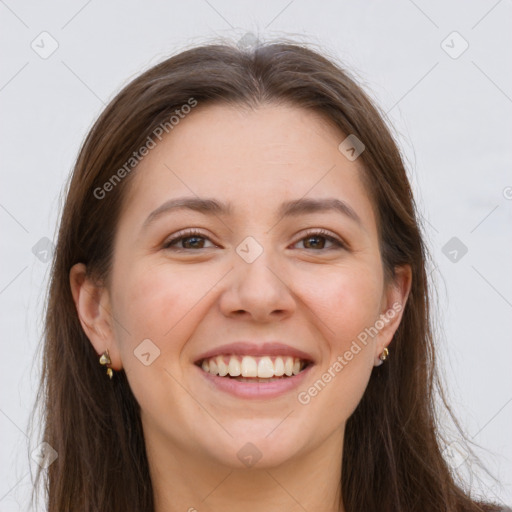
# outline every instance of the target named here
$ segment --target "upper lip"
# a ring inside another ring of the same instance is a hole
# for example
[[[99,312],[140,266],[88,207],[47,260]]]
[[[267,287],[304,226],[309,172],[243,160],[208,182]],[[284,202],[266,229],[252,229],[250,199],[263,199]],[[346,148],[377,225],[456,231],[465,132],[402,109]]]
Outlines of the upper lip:
[[[204,360],[219,355],[229,354],[238,355],[247,355],[255,357],[270,356],[288,356],[298,358],[310,362],[314,362],[312,355],[289,345],[284,344],[280,342],[261,342],[261,343],[245,341],[237,341],[237,342],[221,345],[208,350],[197,357],[194,364],[200,363]]]

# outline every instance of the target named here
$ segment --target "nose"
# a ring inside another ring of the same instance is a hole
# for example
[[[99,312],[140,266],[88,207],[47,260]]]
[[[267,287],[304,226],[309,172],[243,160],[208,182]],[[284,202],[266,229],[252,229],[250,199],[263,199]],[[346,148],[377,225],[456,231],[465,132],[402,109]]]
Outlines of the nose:
[[[230,317],[242,317],[246,316],[257,322],[266,323],[287,318],[292,314],[296,307],[296,301],[287,278],[287,273],[283,271],[282,266],[278,266],[275,257],[271,257],[270,251],[265,250],[257,259],[250,263],[246,262],[235,253],[234,269],[227,276],[227,282],[225,290],[220,299],[220,308],[224,315]]]

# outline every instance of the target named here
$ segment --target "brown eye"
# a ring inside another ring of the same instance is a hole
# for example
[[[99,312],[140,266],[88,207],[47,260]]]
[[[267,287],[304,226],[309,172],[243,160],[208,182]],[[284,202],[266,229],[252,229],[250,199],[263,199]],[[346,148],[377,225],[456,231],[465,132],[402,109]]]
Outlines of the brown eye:
[[[200,232],[191,230],[178,234],[164,243],[163,248],[172,250],[181,251],[203,249],[209,248],[204,246],[205,240],[212,241]],[[322,230],[318,230],[309,233],[298,242],[304,241],[304,248],[310,250],[332,250],[338,248],[346,248],[345,244],[338,239],[327,232]],[[326,247],[326,241],[333,245],[330,247]],[[181,247],[175,247],[181,242]]]
[[[304,241],[304,245],[306,249],[319,250],[325,249],[330,250],[336,248],[345,248],[345,245],[341,241],[326,232],[326,231],[321,230],[315,231],[309,233],[298,242]],[[326,240],[335,246],[325,248]]]
[[[175,250],[203,249],[209,247],[204,247],[204,241],[209,239],[201,233],[196,231],[191,230],[180,234],[166,241],[163,246],[164,249],[170,249],[178,243],[182,242],[183,246],[181,247],[176,247]]]

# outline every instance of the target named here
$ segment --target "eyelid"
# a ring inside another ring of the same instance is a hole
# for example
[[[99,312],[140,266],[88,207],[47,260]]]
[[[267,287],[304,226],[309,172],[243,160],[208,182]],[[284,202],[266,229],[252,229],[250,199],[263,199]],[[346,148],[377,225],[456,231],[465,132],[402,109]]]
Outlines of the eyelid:
[[[337,235],[323,228],[310,228],[303,232],[292,245],[295,245],[301,241],[309,237],[314,236],[322,237],[334,244],[334,247],[326,249],[312,250],[316,252],[325,252],[331,250],[339,249],[350,250],[350,245]],[[162,246],[163,249],[170,249],[172,243],[176,243],[185,238],[193,237],[195,236],[209,240],[210,242],[218,247],[218,245],[212,240],[210,236],[204,233],[199,228],[187,228],[174,234],[165,240]],[[180,252],[198,251],[201,249],[208,249],[208,247],[194,250],[195,249],[186,249],[177,247],[173,250]]]
[[[293,245],[299,242],[308,237],[315,235],[323,237],[335,244],[337,248],[342,249],[349,250],[350,248],[349,244],[345,242],[342,238],[331,232],[322,228],[310,228],[303,232],[297,240]],[[322,250],[317,252],[323,252]],[[329,250],[328,248],[324,251]],[[332,248],[335,249],[336,247]]]
[[[163,243],[162,248],[169,248],[171,243],[179,242],[181,239],[186,238],[193,237],[195,236],[204,238],[209,240],[212,244],[217,245],[212,241],[210,236],[202,232],[197,228],[189,228],[182,230],[175,233],[166,239]],[[188,251],[189,249],[178,248],[175,250]]]

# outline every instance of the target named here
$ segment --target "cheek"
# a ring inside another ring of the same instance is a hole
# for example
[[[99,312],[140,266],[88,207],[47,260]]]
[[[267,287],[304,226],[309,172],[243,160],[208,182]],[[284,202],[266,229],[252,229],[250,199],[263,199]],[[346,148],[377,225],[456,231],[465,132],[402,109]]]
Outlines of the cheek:
[[[307,304],[322,321],[315,324],[322,326],[322,333],[330,343],[332,356],[336,356],[347,350],[346,346],[366,328],[373,325],[378,317],[382,292],[382,283],[380,275],[370,267],[355,266],[331,270],[323,276],[304,276]]]
[[[134,264],[125,266],[129,271],[123,272],[121,265],[117,277],[117,281],[113,280],[114,300],[115,331],[124,370],[134,395],[145,411],[161,411],[162,403],[174,411],[186,410],[190,406],[188,398],[177,383],[182,381],[180,355],[197,322],[201,304],[200,300],[214,285],[218,278],[205,276],[199,280],[197,274],[188,276],[186,272],[173,272],[165,265],[138,265]]]
[[[118,292],[115,298],[116,311],[120,318],[122,317],[134,343],[140,338],[160,339],[164,333],[172,327],[179,312],[186,302],[184,295],[185,289],[179,285],[179,276],[163,272],[158,268],[139,268],[134,267],[118,281]]]
[[[308,280],[307,305],[314,309],[314,313],[321,321],[315,321],[315,326],[321,329],[320,340],[325,344],[323,352],[326,357],[321,360],[313,386],[301,390],[302,394],[298,398],[299,403],[323,410],[337,411],[327,423],[332,422],[325,428],[334,427],[340,419],[345,420],[351,415],[359,402],[366,388],[373,366],[374,359],[373,338],[367,334],[369,328],[373,326],[379,317],[379,309],[382,290],[380,276],[367,267],[358,269],[342,269],[338,272],[331,272],[328,279],[316,279],[317,288],[312,287],[312,282]]]
[[[219,278],[210,272],[199,274],[191,269],[172,270],[166,263],[157,265],[126,265],[131,270],[118,273],[117,282],[112,283],[116,292],[114,299],[114,312],[117,322],[116,329],[121,351],[127,358],[126,365],[130,366],[132,362],[130,358],[144,340],[148,339],[157,346],[161,354],[155,361],[155,366],[162,366],[164,362],[176,361],[183,347],[190,336],[202,313],[202,298],[206,298],[207,294],[215,285]]]

